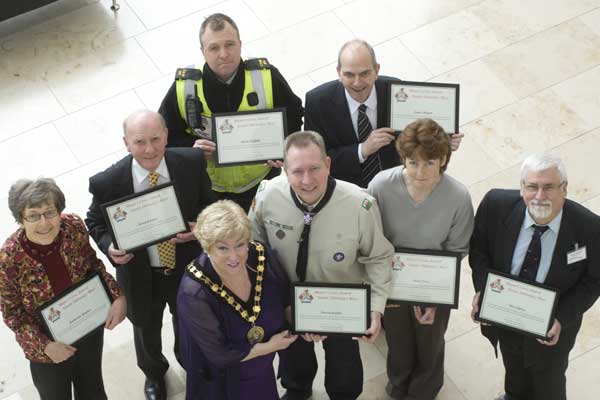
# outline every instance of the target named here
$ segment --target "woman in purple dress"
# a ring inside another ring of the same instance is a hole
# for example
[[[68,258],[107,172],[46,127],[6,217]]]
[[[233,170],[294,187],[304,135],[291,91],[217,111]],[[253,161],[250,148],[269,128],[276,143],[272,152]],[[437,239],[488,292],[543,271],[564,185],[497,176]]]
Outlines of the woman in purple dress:
[[[193,231],[205,251],[188,266],[179,288],[177,300],[181,359],[187,372],[186,391],[186,400],[272,400],[279,399],[273,367],[274,352],[287,348],[297,338],[284,329],[289,311],[289,282],[275,255],[261,243],[250,241],[250,222],[242,208],[230,200],[215,202],[203,210]]]

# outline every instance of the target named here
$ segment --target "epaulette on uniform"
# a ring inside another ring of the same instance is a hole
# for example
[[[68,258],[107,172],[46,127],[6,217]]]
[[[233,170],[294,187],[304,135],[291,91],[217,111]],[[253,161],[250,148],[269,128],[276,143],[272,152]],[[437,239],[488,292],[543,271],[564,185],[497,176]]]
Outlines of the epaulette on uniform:
[[[196,81],[200,80],[202,77],[202,71],[198,69],[192,68],[177,68],[175,76],[175,80],[186,80],[188,79]]]
[[[246,70],[251,70],[268,69],[272,68],[272,66],[268,61],[266,58],[252,58],[254,59],[249,59],[244,61],[244,65]]]

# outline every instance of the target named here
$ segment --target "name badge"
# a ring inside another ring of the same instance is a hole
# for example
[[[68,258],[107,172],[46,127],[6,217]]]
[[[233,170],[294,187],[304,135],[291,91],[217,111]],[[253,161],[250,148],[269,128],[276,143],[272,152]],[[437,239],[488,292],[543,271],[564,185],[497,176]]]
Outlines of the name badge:
[[[567,264],[569,265],[576,262],[587,259],[587,257],[586,246],[582,246],[584,247],[578,248],[567,253]]]

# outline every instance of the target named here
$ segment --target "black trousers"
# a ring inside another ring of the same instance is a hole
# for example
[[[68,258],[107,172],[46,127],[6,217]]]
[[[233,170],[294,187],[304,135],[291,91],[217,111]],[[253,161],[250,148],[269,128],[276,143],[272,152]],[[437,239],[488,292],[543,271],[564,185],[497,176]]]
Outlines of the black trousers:
[[[447,329],[450,313],[450,308],[437,307],[434,323],[430,325],[420,325],[414,315],[413,306],[403,304],[396,308],[387,308],[383,317],[388,350],[386,367],[387,367],[388,382],[386,386],[386,391],[390,397],[400,400],[433,400],[443,386],[445,346],[444,335]]]
[[[30,369],[33,382],[42,400],[72,400],[72,388],[75,400],[107,400],[102,377],[102,369],[103,327],[75,345],[77,350],[74,356],[59,364],[30,362]]]
[[[358,342],[349,337],[328,337],[323,343],[325,354],[325,389],[331,400],[354,400],[362,393],[363,380],[363,371]],[[314,350],[314,343],[305,341],[299,337],[286,351],[282,368],[280,368],[281,384],[291,392],[307,392],[312,390],[312,383],[316,374],[318,366]]]
[[[232,200],[243,208],[246,213],[248,213],[259,186],[258,184],[250,189],[243,193],[221,192],[213,191],[219,200]],[[271,168],[271,170],[267,176],[264,179],[268,180],[281,174],[281,168]]]
[[[500,336],[499,343],[505,369],[505,391],[510,400],[566,400],[566,378],[565,374],[568,366],[568,351],[560,357],[553,357],[551,362],[539,362],[531,363],[526,360],[523,348],[523,341],[528,339],[521,335],[503,330]]]
[[[163,378],[169,367],[169,364],[162,352],[162,340],[161,333],[162,329],[163,313],[166,306],[168,304],[172,319],[175,340],[174,345],[174,351],[176,359],[181,363],[179,353],[178,323],[176,309],[176,297],[179,278],[175,276],[165,276],[154,272],[152,275],[152,303],[147,306],[151,308],[149,321],[143,325],[133,325],[134,338],[134,342],[136,353],[137,363],[148,379],[156,382]]]

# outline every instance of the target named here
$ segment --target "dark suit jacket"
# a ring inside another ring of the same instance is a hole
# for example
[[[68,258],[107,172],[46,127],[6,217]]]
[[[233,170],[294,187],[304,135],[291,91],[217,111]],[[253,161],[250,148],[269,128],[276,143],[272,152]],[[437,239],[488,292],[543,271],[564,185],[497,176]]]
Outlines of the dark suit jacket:
[[[304,129],[315,131],[321,134],[324,140],[327,152],[332,159],[331,168],[331,176],[361,186],[361,165],[358,159],[358,140],[357,135],[353,127],[343,85],[338,80],[325,83],[313,89],[306,94],[305,115]],[[388,103],[388,89],[387,82],[398,80],[390,77],[380,76],[375,83],[377,98],[377,128],[385,127],[389,125],[387,113]],[[382,169],[387,169],[399,165],[400,161],[393,142],[381,148],[379,152]]]
[[[174,186],[182,214],[186,221],[196,221],[197,216],[204,207],[215,201],[202,152],[193,148],[168,148],[165,153],[165,159],[171,180]],[[101,251],[107,255],[112,239],[99,205],[134,193],[133,180],[131,169],[133,157],[128,155],[104,171],[97,174],[90,178],[89,190],[94,196],[85,220],[89,231]],[[117,279],[127,298],[129,319],[136,325],[144,325],[149,315],[152,295],[152,277],[147,250],[134,251],[134,257],[127,265],[116,265]],[[179,280],[186,265],[201,253],[201,248],[196,240],[176,245],[176,276]]]
[[[561,224],[549,271],[544,284],[559,290],[559,297],[556,317],[561,324],[562,330],[557,345],[550,347],[539,344],[535,339],[518,335],[509,335],[522,341],[526,359],[548,362],[554,357],[566,357],[573,346],[581,324],[583,313],[592,306],[600,293],[600,217],[577,203],[567,199],[564,204]],[[486,277],[486,269],[493,269],[510,274],[513,253],[523,220],[526,206],[517,190],[506,190],[494,189],[486,194],[479,207],[475,219],[475,226],[470,245],[469,261],[473,272],[473,281],[476,292],[482,291]],[[567,265],[567,253],[575,249],[576,244],[587,247],[587,259]],[[492,326],[482,326],[482,332],[496,348],[499,334],[504,341],[506,331]]]

